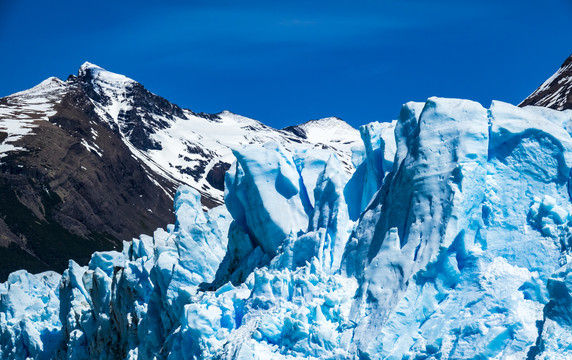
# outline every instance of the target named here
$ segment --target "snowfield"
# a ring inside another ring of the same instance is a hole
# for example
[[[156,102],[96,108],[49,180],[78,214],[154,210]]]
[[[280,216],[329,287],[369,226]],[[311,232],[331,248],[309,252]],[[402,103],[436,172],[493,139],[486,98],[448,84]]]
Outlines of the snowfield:
[[[469,100],[431,98],[425,103],[405,103],[396,122],[367,124],[360,129],[363,147],[354,147],[352,172],[336,152],[311,146],[285,147],[283,141],[248,144],[230,149],[234,160],[225,178],[225,205],[204,212],[197,190],[183,185],[174,199],[177,223],[125,243],[122,252],[95,252],[87,267],[71,262],[64,274],[30,274],[25,271],[14,272],[0,288],[0,357],[8,359],[488,359],[568,359],[572,357],[572,254],[572,202],[570,196],[572,161],[572,112],[533,107],[520,108],[496,101],[487,109]],[[180,121],[152,136],[161,144],[176,138],[179,145],[187,140],[175,135],[194,131],[190,122]],[[148,150],[149,159],[163,165],[181,149],[172,152]],[[221,123],[258,125],[232,114],[221,114]],[[343,141],[343,135],[333,130],[328,139]],[[220,132],[220,139],[243,135]],[[305,130],[308,139],[315,137],[314,130]],[[200,126],[219,126],[206,120]]]
[[[61,97],[64,91],[64,83],[57,78],[51,77],[27,91],[16,93],[7,98],[9,106],[0,106],[0,132],[7,135],[0,143],[0,158],[6,156],[7,152],[24,149],[13,145],[14,142],[29,134],[33,134],[33,130],[35,126],[34,122],[39,119],[47,121],[49,117],[57,113],[54,109],[57,99]]]

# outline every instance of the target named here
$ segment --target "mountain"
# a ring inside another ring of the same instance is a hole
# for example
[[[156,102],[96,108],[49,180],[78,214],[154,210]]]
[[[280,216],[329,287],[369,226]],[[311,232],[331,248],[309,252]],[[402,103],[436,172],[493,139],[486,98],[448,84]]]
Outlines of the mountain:
[[[291,133],[313,144],[321,144],[323,148],[333,150],[341,160],[345,168],[348,169],[350,161],[347,155],[352,153],[352,149],[357,145],[361,145],[361,142],[353,128],[342,120],[336,117],[330,117],[317,120],[311,120],[299,125],[286,127],[283,130]]]
[[[172,202],[176,189],[185,183],[200,191],[203,207],[210,208],[222,204],[225,173],[233,160],[232,149],[245,144],[262,144],[272,141],[286,148],[331,148],[345,164],[344,169],[349,173],[353,171],[351,147],[359,142],[359,132],[339,119],[316,120],[304,125],[308,132],[315,128],[328,128],[330,132],[308,139],[284,130],[277,130],[256,121],[226,111],[218,114],[194,113],[150,92],[134,80],[105,70],[94,64],[84,63],[76,75],[70,75],[66,81],[51,77],[31,89],[0,99],[0,256],[4,259],[0,268],[0,279],[4,280],[10,272],[22,268],[35,272],[50,270],[63,271],[71,258],[85,265],[94,251],[120,248],[123,241],[174,221]],[[339,142],[340,132],[345,138],[344,143]]]
[[[221,204],[223,200],[223,182],[221,169],[227,169],[234,159],[231,149],[246,144],[263,144],[267,142],[276,142],[289,149],[322,147],[331,149],[339,156],[348,172],[353,172],[351,147],[360,144],[359,132],[340,119],[330,118],[310,121],[300,126],[316,134],[315,129],[329,129],[308,139],[288,131],[271,128],[258,121],[225,111],[217,114],[196,113],[186,109],[182,109],[149,92],[136,82],[123,76],[109,72],[93,64],[84,63],[79,70],[78,79],[85,84],[98,117],[119,135],[137,159],[151,168],[157,174],[194,187],[201,193],[204,205],[210,207]],[[344,143],[340,143],[340,135],[344,137]]]
[[[562,65],[559,70],[548,79],[537,89],[522,102],[519,106],[525,106],[530,105],[547,107],[558,110],[572,109],[572,54]]]
[[[365,147],[353,157],[357,169],[352,175],[343,171],[344,165],[329,149],[287,149],[278,143],[248,144],[234,149],[235,160],[225,175],[225,205],[204,211],[199,192],[188,186],[180,187],[174,199],[176,223],[124,244],[122,251],[96,252],[86,267],[71,261],[64,273],[17,271],[0,286],[0,357],[8,359],[516,359],[568,359],[572,357],[572,303],[571,226],[572,112],[533,106],[522,108],[496,101],[487,109],[470,100],[431,98],[424,103],[406,103],[396,122],[368,124],[360,129]],[[289,130],[295,132],[311,133],[303,126]]]

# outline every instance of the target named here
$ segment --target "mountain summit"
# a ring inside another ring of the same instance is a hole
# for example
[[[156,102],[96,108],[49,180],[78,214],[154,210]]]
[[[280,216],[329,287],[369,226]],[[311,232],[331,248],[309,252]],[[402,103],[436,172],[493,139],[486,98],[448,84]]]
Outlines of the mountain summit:
[[[570,55],[562,65],[559,70],[548,79],[537,89],[522,102],[519,106],[533,105],[546,107],[558,110],[572,109],[572,55]]]
[[[352,172],[351,147],[359,142],[359,132],[340,120],[331,130],[342,129],[347,138],[344,144],[330,138],[328,133],[308,140],[290,132],[271,128],[257,121],[225,111],[218,114],[197,113],[180,107],[149,91],[137,81],[87,62],[65,81],[51,76],[33,88],[0,99],[0,256],[5,260],[0,268],[0,280],[15,269],[26,268],[33,272],[65,269],[70,258],[85,264],[94,251],[111,249],[141,233],[150,233],[158,227],[174,221],[172,202],[175,191],[180,185],[187,184],[199,190],[204,208],[211,208],[223,203],[224,175],[233,160],[232,149],[242,145],[275,142],[286,148],[328,148],[335,152],[343,162],[345,171]]]

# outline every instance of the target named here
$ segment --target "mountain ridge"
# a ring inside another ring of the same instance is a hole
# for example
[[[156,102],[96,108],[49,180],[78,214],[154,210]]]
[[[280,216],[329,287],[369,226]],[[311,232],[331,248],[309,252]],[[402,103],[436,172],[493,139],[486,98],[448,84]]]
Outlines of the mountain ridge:
[[[539,86],[535,91],[519,104],[521,107],[529,105],[546,107],[558,110],[563,110],[572,109],[572,55],[570,55],[556,72]]]
[[[225,111],[215,114],[194,113],[148,91],[143,85],[125,76],[113,73],[86,61],[75,75],[70,75],[66,80],[50,77],[31,88],[0,99],[0,181],[6,188],[5,199],[28,214],[22,217],[27,221],[19,221],[6,214],[10,209],[0,210],[0,253],[16,255],[0,269],[0,279],[4,279],[8,273],[26,265],[30,270],[39,271],[51,269],[61,271],[66,267],[68,257],[85,264],[93,251],[113,249],[133,237],[174,221],[172,203],[176,188],[183,184],[189,184],[201,192],[203,207],[211,208],[223,202],[224,174],[232,161],[232,148],[251,143],[278,142],[290,149],[302,143],[308,148],[325,146],[330,147],[337,144],[314,144],[286,131],[271,128],[258,121]],[[59,241],[51,239],[48,249],[40,234],[45,231],[30,225],[37,222],[60,229]],[[346,171],[353,172],[350,148],[346,146],[336,150],[346,163]],[[356,144],[359,139],[358,130],[352,130]],[[44,193],[51,194],[49,199],[44,198]],[[55,259],[55,253],[65,254]]]

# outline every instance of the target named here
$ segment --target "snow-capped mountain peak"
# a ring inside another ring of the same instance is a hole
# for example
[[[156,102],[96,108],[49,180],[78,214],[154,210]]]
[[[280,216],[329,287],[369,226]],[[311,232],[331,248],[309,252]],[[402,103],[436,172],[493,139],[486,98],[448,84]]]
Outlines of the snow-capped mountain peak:
[[[86,62],[78,69],[78,77],[86,80],[90,80],[97,84],[102,83],[112,85],[117,88],[126,87],[135,83],[135,81],[123,75],[108,71],[101,67],[97,65],[87,62]]]
[[[56,88],[61,88],[65,83],[60,79],[56,77],[49,77],[34,87],[26,91],[29,93],[38,92],[40,92],[46,90],[50,90]],[[14,95],[21,94],[21,91],[20,93],[12,94]]]
[[[137,158],[162,176],[180,183],[188,184],[200,191],[204,199],[213,203],[222,203],[223,191],[223,174],[233,161],[232,149],[251,144],[263,144],[270,141],[280,143],[285,149],[322,147],[331,148],[345,165],[345,170],[349,173],[353,172],[351,161],[351,147],[360,143],[359,132],[338,118],[329,118],[307,122],[299,126],[305,134],[275,129],[266,125],[259,121],[236,114],[226,110],[216,114],[196,113],[190,110],[181,108],[150,92],[137,82],[127,77],[108,71],[97,65],[87,62],[80,67],[77,77],[69,80],[82,87],[92,102],[99,117],[121,136]]]
[[[132,109],[133,105],[130,93],[137,82],[125,76],[108,71],[101,67],[88,62],[86,62],[79,68],[77,78],[70,77],[70,80],[77,80],[78,84],[82,86],[94,104],[99,115],[103,119],[109,122],[113,127],[117,126],[120,133],[123,133],[119,117]]]
[[[300,136],[295,133],[272,128],[257,120],[242,116],[226,110],[216,114],[199,113],[184,109],[149,91],[142,85],[129,77],[109,71],[103,67],[86,61],[79,68],[76,75],[70,75],[66,81],[55,78],[48,78],[33,88],[2,99],[8,105],[0,108],[0,129],[13,129],[20,123],[19,130],[11,134],[0,148],[0,152],[23,148],[9,145],[10,141],[20,139],[22,134],[30,134],[39,119],[48,120],[57,113],[55,107],[65,99],[74,99],[65,103],[90,118],[91,123],[106,126],[121,139],[131,152],[131,155],[150,169],[149,178],[159,184],[158,178],[167,179],[173,186],[163,186],[164,192],[173,195],[173,188],[181,184],[187,184],[200,191],[204,205],[211,207],[223,202],[224,173],[235,159],[231,151],[247,145],[275,142],[288,150],[319,147],[332,149],[340,159],[348,174],[354,171],[351,161],[351,147],[360,143],[358,131],[340,120],[332,118],[308,122],[302,126],[310,136]],[[107,156],[97,143],[102,140],[93,133],[79,140],[85,149],[90,149],[101,156]]]
[[[29,89],[18,92],[7,97],[13,99],[32,98],[36,98],[37,101],[48,96],[52,92],[60,90],[66,83],[56,77],[50,77],[33,87]]]
[[[313,142],[322,142],[326,143],[339,142],[351,142],[357,139],[355,137],[356,134],[353,127],[338,117],[328,117],[320,119],[311,120],[299,125],[295,126],[297,129],[302,131],[306,139]]]
[[[341,158],[345,168],[348,172],[352,171],[351,163],[351,159],[346,157],[347,154],[352,154],[352,148],[362,145],[359,132],[350,125],[338,117],[328,117],[325,118],[308,121],[299,125],[286,127],[282,130],[293,134],[313,144],[320,144],[324,147],[333,149],[337,156]]]
[[[86,72],[91,69],[95,69],[104,70],[103,68],[99,66],[88,61],[86,61],[80,66],[79,71],[80,75],[81,74]]]

